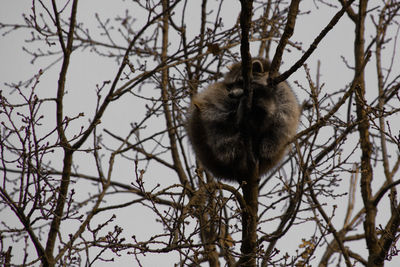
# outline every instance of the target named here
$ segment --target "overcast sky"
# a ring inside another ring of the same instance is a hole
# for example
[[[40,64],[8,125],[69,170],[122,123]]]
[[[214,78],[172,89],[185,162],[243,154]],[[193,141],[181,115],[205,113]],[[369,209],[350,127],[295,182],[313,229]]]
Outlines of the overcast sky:
[[[95,103],[95,85],[114,77],[117,70],[117,63],[110,60],[88,52],[78,52],[73,55],[68,75],[66,103],[66,114],[75,114],[82,111],[89,115],[93,114]],[[335,28],[327,36],[307,62],[312,74],[316,73],[317,60],[321,59],[321,82],[325,83],[324,90],[328,93],[339,88],[344,88],[351,79],[354,73],[347,69],[341,58],[343,55],[352,65],[354,26],[345,15]],[[19,31],[0,37],[0,90],[10,90],[3,84],[27,80],[41,68],[45,68],[50,62],[46,59],[40,59],[32,65],[30,56],[23,52],[22,47],[26,45],[23,41],[30,38],[29,31]],[[336,11],[319,4],[318,9],[309,1],[303,1],[300,7],[302,11],[312,10],[311,14],[299,17],[294,34],[291,40],[302,43],[305,50],[331,18]],[[85,0],[79,2],[78,20],[83,21],[94,31],[97,27],[94,12],[98,13],[104,18],[108,16],[114,17],[117,12],[123,12],[124,7],[115,5],[114,1]],[[132,111],[131,99],[127,97],[116,106],[112,106],[101,122],[112,128],[118,127],[122,133],[130,129],[129,123],[133,120],[126,114],[139,117],[143,115],[140,110]],[[130,213],[119,214],[118,223],[125,225],[126,229],[132,228],[136,230],[126,234],[145,235],[154,231],[155,224],[150,212],[144,209],[140,212],[141,216],[133,221]],[[31,1],[0,0],[0,21],[7,23],[23,23],[22,13],[30,11]],[[60,62],[43,76],[38,93],[48,97],[55,97]],[[222,11],[226,28],[230,28],[235,22],[239,13],[239,1],[226,1],[225,5]],[[160,263],[177,262],[177,253],[171,253],[167,255],[150,255],[142,258],[144,266],[161,266]],[[305,71],[301,69],[290,78],[289,82],[295,90],[300,102],[306,100],[306,94],[293,85],[295,80],[306,86]],[[374,72],[374,65],[370,64],[366,69],[367,89],[371,92],[368,96],[371,100],[376,94],[372,87],[376,85],[375,75],[369,74]],[[300,57],[301,53],[292,48],[290,53],[286,52],[281,70],[286,70]],[[102,266],[128,266],[132,261],[132,256],[125,256],[117,259],[115,263],[107,263]],[[85,155],[79,155],[75,160],[83,160],[80,164],[80,171],[90,173],[94,165],[86,164]],[[193,12],[191,21],[193,25],[187,27],[199,28],[198,9],[192,9],[187,12]],[[286,238],[285,246],[295,250],[299,242],[290,242],[291,238]],[[115,171],[126,177],[130,175],[125,167]],[[399,258],[385,265],[389,267],[397,267],[400,262]],[[53,160],[55,167],[60,167],[61,161]],[[214,1],[209,1],[209,10],[217,3]],[[254,46],[251,54],[256,54],[258,46]],[[155,176],[160,176],[159,170],[154,169]],[[400,70],[398,60],[394,68]],[[9,97],[19,97],[15,93]],[[9,216],[6,220],[16,220]],[[81,188],[81,193],[87,193]]]

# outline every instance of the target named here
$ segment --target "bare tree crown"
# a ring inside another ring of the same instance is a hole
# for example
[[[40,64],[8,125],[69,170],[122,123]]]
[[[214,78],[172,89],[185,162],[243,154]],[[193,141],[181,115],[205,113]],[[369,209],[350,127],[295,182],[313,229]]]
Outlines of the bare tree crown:
[[[397,0],[233,1],[185,0],[77,1],[24,1],[2,0],[0,23],[0,266],[8,266],[190,266],[263,266],[337,266],[398,267],[400,247],[399,156],[400,68],[398,52],[400,16],[400,4]],[[226,75],[221,76],[232,62],[236,62]]]

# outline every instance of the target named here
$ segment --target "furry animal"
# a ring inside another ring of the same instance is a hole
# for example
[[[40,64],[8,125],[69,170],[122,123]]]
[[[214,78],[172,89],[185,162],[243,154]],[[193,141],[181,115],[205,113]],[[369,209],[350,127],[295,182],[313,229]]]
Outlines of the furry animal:
[[[240,99],[244,96],[241,62],[233,65],[225,76],[223,81],[214,83],[203,91],[192,97],[187,123],[187,133],[194,150],[202,165],[216,177],[241,183],[251,172],[247,163],[250,156],[248,148],[244,139],[244,132],[238,125],[238,116],[243,116],[239,107]],[[244,120],[250,128],[247,135],[251,138],[254,145],[253,153],[259,162],[259,175],[264,174],[279,162],[284,155],[288,141],[295,135],[299,122],[300,110],[298,102],[292,90],[285,81],[271,88],[267,85],[269,62],[264,59],[256,58],[252,60],[253,78],[250,85],[253,89],[253,101],[252,108]]]

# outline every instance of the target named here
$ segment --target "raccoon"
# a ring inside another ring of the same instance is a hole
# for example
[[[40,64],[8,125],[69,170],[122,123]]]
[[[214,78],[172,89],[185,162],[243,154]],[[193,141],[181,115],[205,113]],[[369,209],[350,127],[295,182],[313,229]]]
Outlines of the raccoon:
[[[225,75],[223,81],[214,83],[203,91],[193,96],[190,107],[186,126],[189,139],[196,154],[205,169],[209,171],[217,178],[241,183],[248,177],[252,170],[248,163],[252,152],[259,163],[259,175],[263,175],[276,165],[284,156],[287,143],[295,134],[299,123],[300,111],[299,105],[295,95],[286,81],[274,86],[268,86],[268,73],[270,65],[266,59],[256,58],[252,60],[252,72],[253,76],[250,85],[253,89],[252,109],[243,118],[250,129],[241,129],[237,122],[239,117],[245,115],[239,107],[240,100],[244,95],[241,62],[232,65],[229,72]],[[243,138],[252,138],[253,149],[248,149],[248,142]]]

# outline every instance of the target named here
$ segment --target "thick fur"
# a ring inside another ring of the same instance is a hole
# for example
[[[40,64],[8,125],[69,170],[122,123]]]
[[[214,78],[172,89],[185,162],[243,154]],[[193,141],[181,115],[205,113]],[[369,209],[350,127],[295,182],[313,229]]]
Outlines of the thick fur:
[[[204,167],[218,178],[234,181],[241,182],[251,173],[247,164],[250,150],[246,147],[244,139],[244,131],[237,126],[238,116],[242,116],[238,108],[240,100],[243,94],[241,63],[237,63],[232,66],[222,82],[211,84],[208,88],[194,96],[189,111],[187,126],[188,136],[195,152]],[[264,174],[279,162],[285,154],[286,144],[295,134],[298,126],[300,113],[298,102],[292,90],[286,82],[281,83],[274,87],[267,87],[269,64],[265,59],[252,59],[253,78],[250,86],[254,89],[252,109],[245,120],[249,126],[255,155],[259,161],[259,171],[260,175]]]

